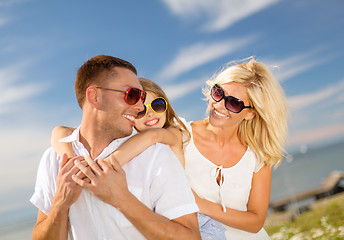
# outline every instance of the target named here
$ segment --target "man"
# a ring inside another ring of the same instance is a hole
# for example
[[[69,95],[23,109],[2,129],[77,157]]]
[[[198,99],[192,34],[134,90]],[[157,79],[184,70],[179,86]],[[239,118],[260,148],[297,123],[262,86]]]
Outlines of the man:
[[[167,146],[160,144],[155,145],[149,148],[126,165],[122,169],[116,160],[112,159],[113,166],[102,160],[108,156],[124,142],[133,131],[134,120],[138,112],[143,110],[143,104],[145,97],[136,75],[136,69],[129,62],[109,56],[100,55],[88,60],[78,71],[75,83],[75,89],[78,102],[82,110],[82,117],[81,126],[63,141],[72,143],[75,153],[81,156],[70,159],[65,155],[62,160],[52,148],[45,151],[38,170],[35,192],[30,201],[39,208],[36,225],[33,230],[32,239],[68,239],[68,231],[74,240],[103,239],[200,239],[196,213],[198,209],[189,186],[183,169],[172,152]]]

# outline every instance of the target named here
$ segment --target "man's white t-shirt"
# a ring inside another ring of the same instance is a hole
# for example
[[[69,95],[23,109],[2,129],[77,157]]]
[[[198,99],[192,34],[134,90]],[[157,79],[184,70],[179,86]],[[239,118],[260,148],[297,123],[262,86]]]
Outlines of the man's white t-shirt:
[[[183,168],[174,154],[167,145],[157,144],[152,146],[123,166],[127,179],[128,187],[131,193],[151,210],[169,219],[174,219],[190,213],[198,212],[198,208],[190,188]],[[85,189],[83,189],[77,201],[70,207],[69,216],[70,223],[69,230],[70,238],[75,240],[114,239],[144,239],[144,237],[126,218],[122,213],[112,206],[103,202],[89,192]],[[49,148],[43,154],[38,170],[35,191],[30,201],[43,212],[48,216],[56,188],[56,179],[59,169],[59,162],[61,159],[53,149]],[[79,141],[79,127],[69,136],[63,139],[64,142],[71,142],[73,146],[75,153],[83,156],[88,155],[87,151]],[[97,158],[104,159],[121,145],[127,138],[117,139],[110,143]]]

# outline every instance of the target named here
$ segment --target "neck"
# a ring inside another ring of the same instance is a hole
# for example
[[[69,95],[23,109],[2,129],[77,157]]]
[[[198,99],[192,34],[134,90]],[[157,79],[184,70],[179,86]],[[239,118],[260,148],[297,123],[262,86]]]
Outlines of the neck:
[[[235,143],[240,140],[239,139],[237,133],[238,135],[238,128],[236,127],[228,127],[224,128],[220,127],[215,127],[210,124],[208,120],[206,122],[206,127],[209,132],[211,132],[213,140],[216,141],[219,146],[224,146],[227,144]]]
[[[90,155],[93,159],[100,155],[100,154],[114,139],[114,138],[105,133],[105,131],[97,126],[97,124],[91,124],[85,121],[82,121],[80,129],[80,141],[84,146],[86,148]]]

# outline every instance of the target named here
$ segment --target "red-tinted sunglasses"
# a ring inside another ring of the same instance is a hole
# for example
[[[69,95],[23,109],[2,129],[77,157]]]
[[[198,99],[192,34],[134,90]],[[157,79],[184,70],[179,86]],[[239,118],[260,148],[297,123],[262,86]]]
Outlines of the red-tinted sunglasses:
[[[253,108],[250,106],[245,106],[243,101],[239,99],[232,96],[225,96],[224,91],[218,84],[216,84],[212,87],[211,92],[211,96],[214,101],[218,102],[222,100],[223,98],[225,101],[225,105],[226,109],[234,113],[240,113],[243,109],[248,108]]]
[[[125,93],[125,95],[124,99],[127,104],[132,105],[136,104],[141,98],[143,104],[146,98],[146,92],[141,90],[137,88],[129,88],[129,89],[125,91],[102,87],[97,86],[96,88],[106,90]]]

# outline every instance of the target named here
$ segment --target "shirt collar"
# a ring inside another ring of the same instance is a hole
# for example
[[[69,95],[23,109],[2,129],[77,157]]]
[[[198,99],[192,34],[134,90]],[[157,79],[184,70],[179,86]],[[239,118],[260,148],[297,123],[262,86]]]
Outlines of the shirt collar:
[[[105,147],[101,153],[96,159],[100,158],[103,159],[105,158],[113,152],[121,145],[127,140],[131,137],[137,134],[137,132],[135,128],[133,128],[132,134],[128,136],[122,138],[114,139],[106,148]],[[79,140],[80,134],[80,126],[77,127],[72,133],[72,134],[66,137],[59,140],[59,142],[63,142],[67,143],[76,142],[81,144]]]
[[[68,143],[76,141],[79,141],[79,137],[80,127],[79,125],[72,133],[72,134],[59,140],[59,142],[63,142]]]

